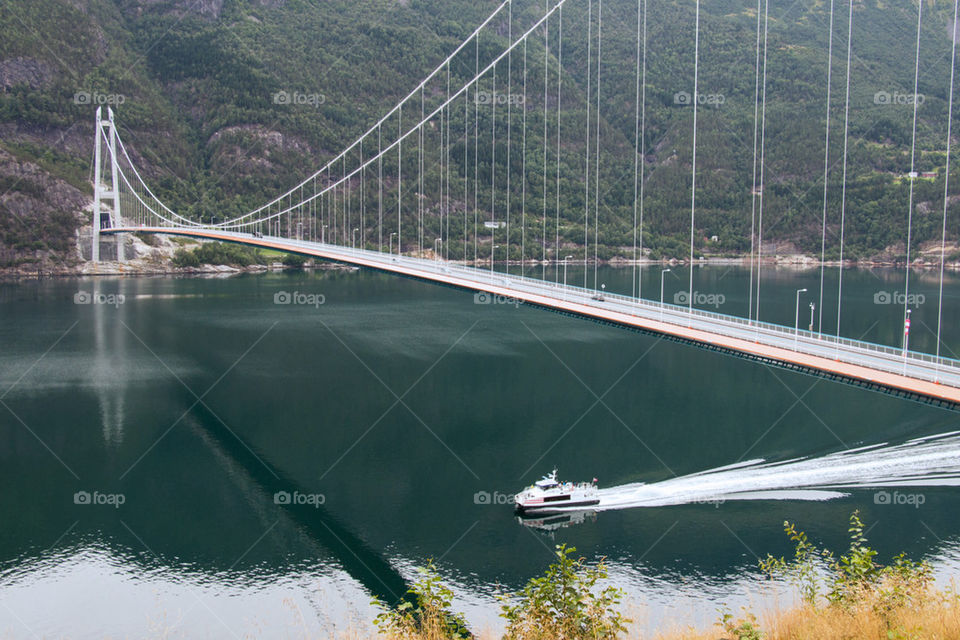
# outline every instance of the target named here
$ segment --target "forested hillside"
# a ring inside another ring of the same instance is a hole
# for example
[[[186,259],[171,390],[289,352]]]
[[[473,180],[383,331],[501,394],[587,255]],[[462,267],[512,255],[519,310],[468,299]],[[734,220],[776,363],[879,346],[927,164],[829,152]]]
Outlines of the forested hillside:
[[[71,261],[76,230],[90,216],[81,209],[90,196],[93,119],[95,104],[111,104],[134,158],[159,196],[183,214],[210,221],[246,211],[307,176],[351,142],[422,79],[500,4],[487,0],[3,0],[0,13],[0,266]],[[854,2],[845,247],[849,257],[898,256],[904,253],[913,107],[902,98],[912,93],[917,14],[915,3],[865,0]],[[788,247],[819,256],[823,190],[829,0],[769,3],[764,211],[764,241],[774,251]],[[698,250],[711,254],[749,251],[752,201],[757,5],[749,0],[703,1],[699,91],[710,100],[699,110],[697,218]],[[692,91],[694,3],[690,0],[649,1],[645,180],[645,243],[655,257],[685,256],[689,229],[692,108],[677,95]],[[625,254],[633,239],[633,186],[637,5],[633,1],[604,2],[600,173],[605,182],[598,226],[602,257]],[[938,173],[915,183],[914,251],[940,237],[949,85],[953,2],[924,0],[920,66],[917,171]],[[560,117],[564,137],[561,236],[574,253],[583,240],[587,49],[584,26],[589,0],[571,0],[564,9],[563,82]],[[828,193],[828,258],[838,253],[848,4],[838,2],[835,16]],[[527,28],[543,9],[543,3],[514,0],[514,28]],[[530,161],[526,178],[531,193],[555,187],[553,173]],[[543,96],[531,94],[524,106],[532,118],[542,117]],[[947,228],[956,240],[960,207],[953,206]],[[530,59],[543,58],[542,39],[530,42]],[[299,105],[275,98],[282,92],[308,97]],[[484,37],[506,41],[506,28],[492,28]],[[551,38],[550,63],[555,71],[559,49]],[[530,126],[530,150],[543,143]],[[490,159],[483,155],[479,164],[489,172]],[[514,204],[521,192],[515,179]]]

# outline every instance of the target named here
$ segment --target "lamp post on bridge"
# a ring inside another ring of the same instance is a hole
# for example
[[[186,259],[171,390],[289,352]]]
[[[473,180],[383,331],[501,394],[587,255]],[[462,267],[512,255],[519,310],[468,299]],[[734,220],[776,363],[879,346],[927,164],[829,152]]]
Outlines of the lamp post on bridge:
[[[356,234],[359,230],[359,228],[354,228],[352,232],[352,239],[351,248],[355,249],[356,243]]]
[[[439,238],[435,238],[434,247],[435,259],[438,260],[440,255],[438,245],[442,243],[442,238],[438,237]]]
[[[321,239],[321,243],[325,243],[325,231],[328,226],[327,224],[323,224],[322,227],[321,232],[322,236]]]
[[[493,244],[492,246],[490,259],[490,263],[491,277],[493,277],[494,271],[494,267],[495,249],[501,246]]]
[[[664,291],[664,277],[666,273],[672,270],[668,268],[661,271],[661,276],[660,299],[660,321],[663,322]]]
[[[397,233],[395,232],[391,232],[389,242],[389,251],[388,253],[392,254],[392,243],[393,237],[397,235]],[[399,240],[398,242],[398,254],[399,252]]]
[[[903,366],[904,375],[906,375],[907,361],[908,356],[909,336],[911,321],[910,319],[912,310],[908,309],[907,308],[904,323],[903,346],[903,350],[904,368]]]
[[[814,313],[816,306],[812,301],[809,305],[810,311],[810,316],[809,331],[813,334],[814,320]]]
[[[571,255],[563,257],[564,275],[563,283],[564,287],[564,300],[568,299],[567,298],[567,260],[574,257]]]
[[[797,347],[798,342],[799,324],[798,326],[799,318],[799,301],[800,293],[807,292],[809,289],[803,288],[797,290],[796,295],[795,325],[795,332],[794,349],[798,348]]]

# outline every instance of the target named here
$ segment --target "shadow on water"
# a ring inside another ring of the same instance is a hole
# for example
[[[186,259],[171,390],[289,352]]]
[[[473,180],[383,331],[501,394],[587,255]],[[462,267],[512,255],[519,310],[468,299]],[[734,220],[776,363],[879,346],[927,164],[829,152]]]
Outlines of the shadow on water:
[[[409,592],[410,585],[400,573],[378,552],[321,504],[284,504],[276,499],[277,493],[293,494],[299,490],[298,485],[265,460],[262,454],[252,449],[218,420],[201,402],[192,411],[193,420],[188,421],[192,430],[209,448],[230,477],[247,489],[244,493],[256,511],[262,512],[280,510],[311,543],[324,548],[334,556],[345,571],[378,599],[391,605],[404,601],[414,603]]]

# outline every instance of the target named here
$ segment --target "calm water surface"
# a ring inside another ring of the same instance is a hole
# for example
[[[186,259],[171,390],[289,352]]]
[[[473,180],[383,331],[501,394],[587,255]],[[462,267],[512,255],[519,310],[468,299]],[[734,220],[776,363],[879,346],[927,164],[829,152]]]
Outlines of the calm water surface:
[[[945,579],[960,568],[960,500],[954,487],[903,487],[923,504],[877,504],[875,489],[853,489],[837,500],[722,501],[603,512],[549,532],[519,524],[505,499],[555,465],[569,479],[599,478],[601,486],[660,481],[748,460],[782,461],[882,443],[894,444],[960,429],[959,414],[523,306],[475,303],[470,293],[369,272],[322,272],[197,279],[154,278],[50,280],[0,285],[0,637],[324,635],[370,623],[372,595],[393,601],[427,560],[433,558],[475,628],[498,628],[496,593],[517,588],[548,565],[553,544],[569,543],[591,560],[606,557],[643,627],[666,621],[709,623],[722,603],[734,607],[775,597],[757,588],[757,556],[790,552],[780,524],[788,518],[828,545],[842,546],[849,512],[859,508],[884,558],[903,550],[934,561]],[[903,271],[845,271],[841,332],[847,336],[899,346],[903,308],[884,301],[905,290]],[[809,324],[809,301],[819,302],[820,271],[768,270],[761,275],[761,319],[792,326],[801,287],[801,326]],[[713,266],[696,269],[694,289],[720,313],[746,315],[750,273],[738,267]],[[916,303],[911,348],[936,349],[938,279],[918,272],[909,283]],[[960,282],[946,280],[941,351],[960,352]],[[835,332],[837,270],[825,273],[823,330]],[[632,269],[602,269],[597,277],[610,290],[630,293]],[[665,300],[687,289],[687,272],[679,266],[665,276]],[[660,269],[644,269],[643,296],[659,298]],[[97,295],[104,304],[75,304],[77,293]],[[285,291],[306,304],[274,304]],[[569,267],[568,280],[583,283],[583,271]]]

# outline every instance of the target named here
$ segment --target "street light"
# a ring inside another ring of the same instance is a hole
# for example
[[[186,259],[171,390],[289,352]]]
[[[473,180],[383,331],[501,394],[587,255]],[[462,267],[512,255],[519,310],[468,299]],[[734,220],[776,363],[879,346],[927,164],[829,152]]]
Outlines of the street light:
[[[321,242],[324,243],[325,243],[325,231],[328,226],[327,224],[323,224],[322,227],[322,235]]]
[[[356,234],[359,230],[359,228],[354,228],[352,232],[352,248],[355,248],[356,242]]]
[[[491,276],[494,272],[494,265],[495,249],[500,247],[500,245],[492,245],[490,261],[491,272]]]
[[[816,305],[812,301],[809,305],[811,317],[810,318],[809,330],[812,334],[814,323],[814,312]]]
[[[442,238],[439,237],[435,239],[434,245],[435,259],[439,261],[439,252],[438,245],[442,242]]]
[[[800,293],[809,291],[805,288],[797,289],[796,296],[795,326],[795,333],[794,348],[797,348],[798,337],[799,327],[798,329],[799,307],[799,299]]]
[[[903,350],[904,366],[904,375],[906,374],[909,339],[909,333],[911,322],[910,318],[912,310],[907,309],[904,324]]]
[[[663,309],[664,303],[663,299],[664,295],[664,277],[665,273],[672,271],[668,268],[661,271],[661,277],[660,300],[660,317],[661,323],[663,320]]]
[[[390,235],[389,244],[389,253],[392,254],[392,243],[393,237],[397,235],[397,233],[393,231]],[[399,253],[399,239],[398,241],[398,255]]]
[[[564,282],[563,280],[564,288],[564,300],[566,300],[567,292],[567,260],[572,258],[575,256],[570,255],[563,258],[564,272]]]

